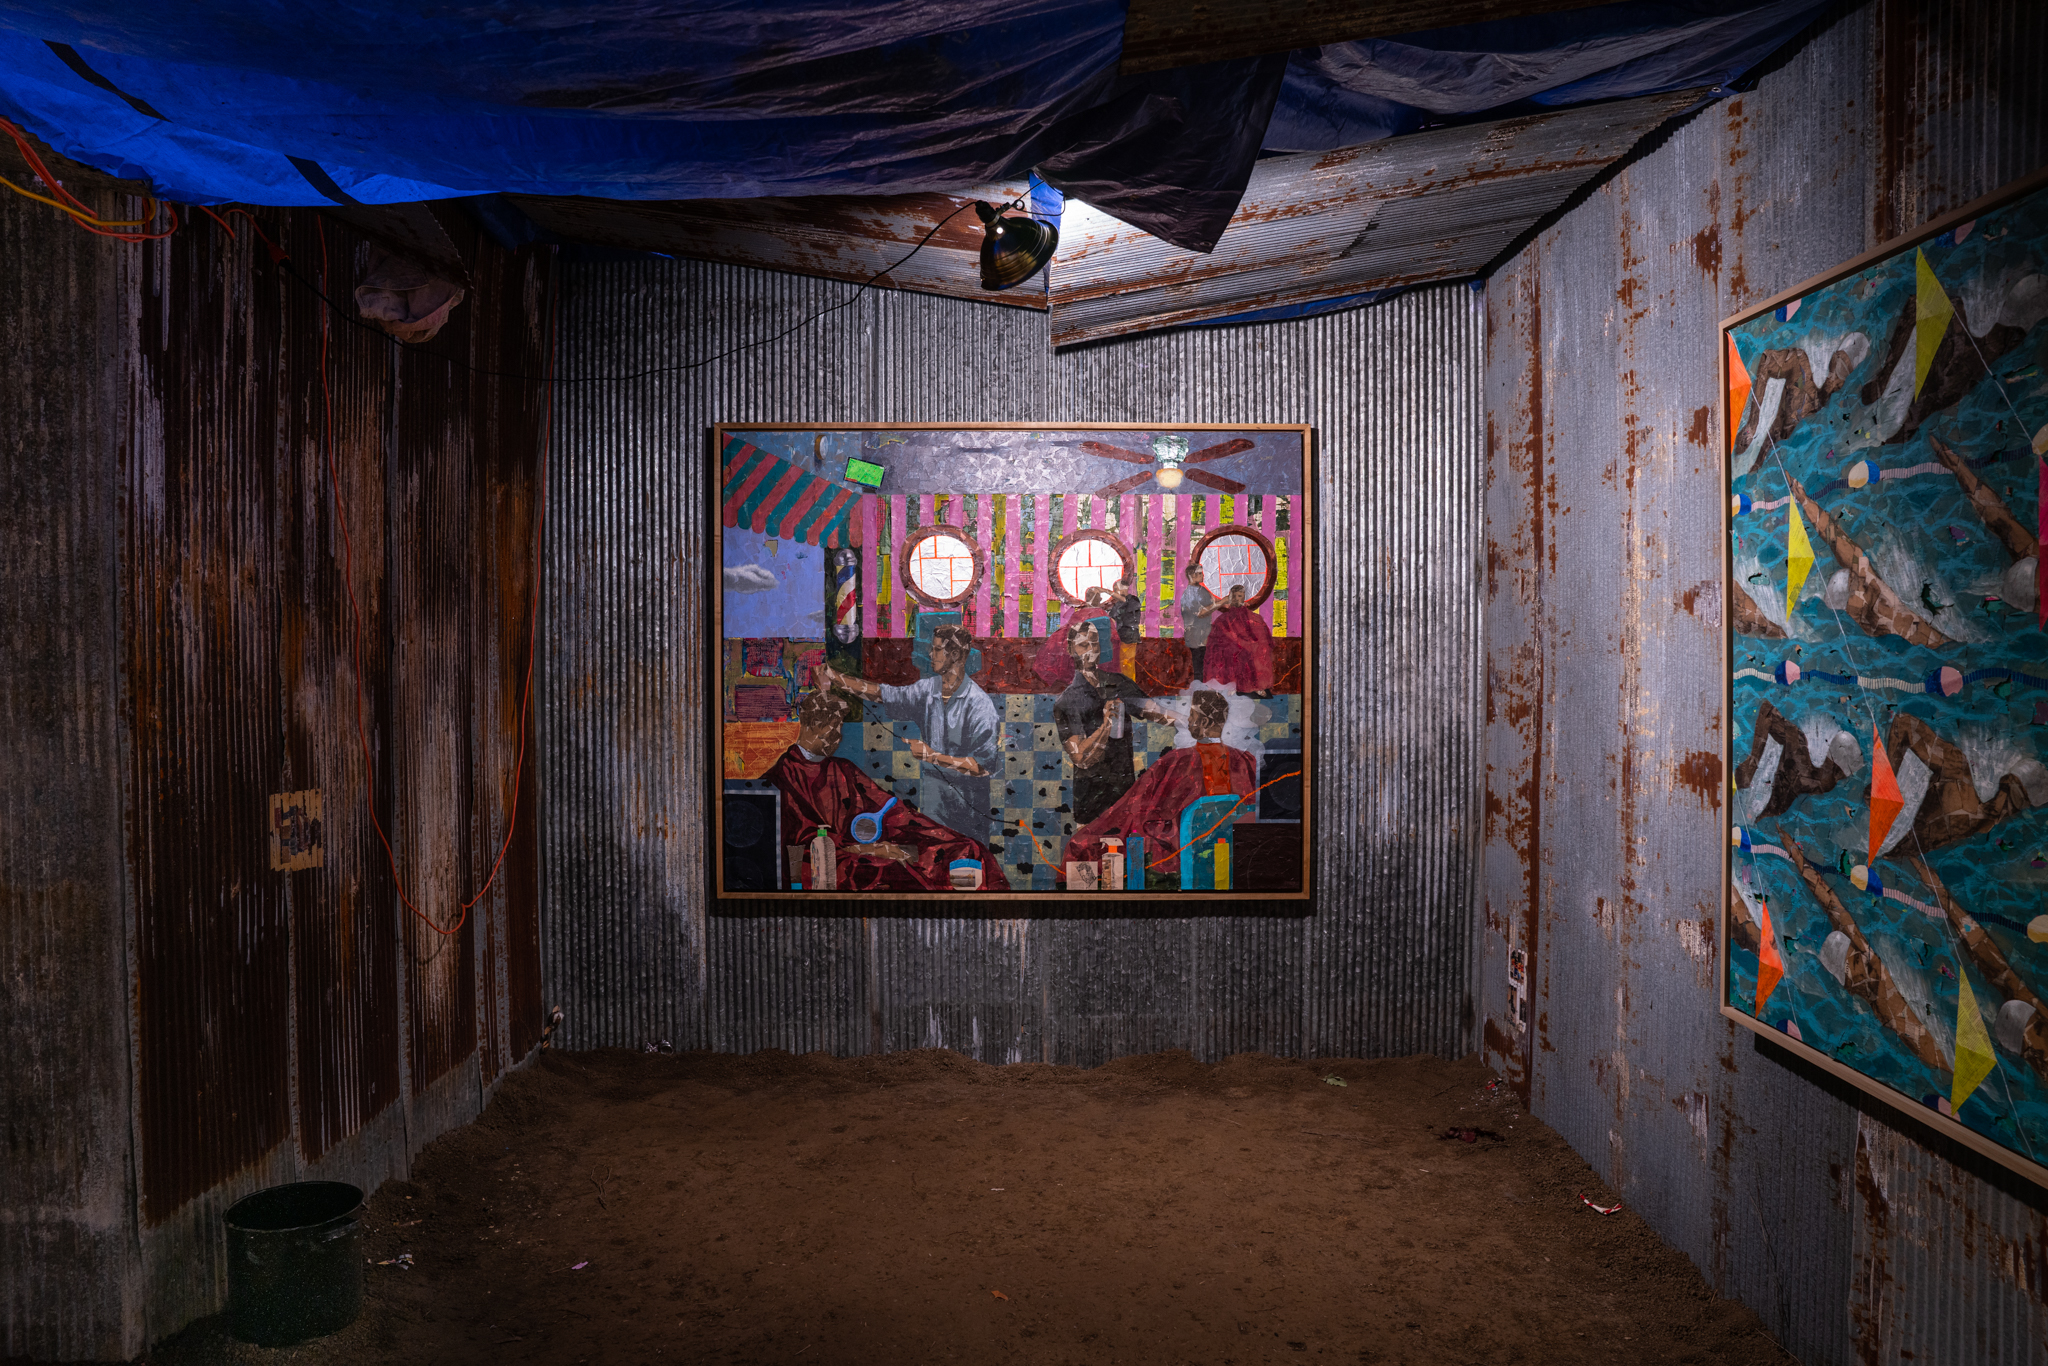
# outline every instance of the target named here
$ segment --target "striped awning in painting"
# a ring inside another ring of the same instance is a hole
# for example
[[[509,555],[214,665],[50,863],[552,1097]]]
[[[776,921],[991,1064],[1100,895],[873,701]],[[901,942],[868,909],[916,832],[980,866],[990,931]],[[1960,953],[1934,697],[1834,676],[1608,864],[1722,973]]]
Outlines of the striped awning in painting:
[[[804,472],[788,462],[735,436],[728,438],[722,452],[723,523],[727,528],[743,527],[779,539],[793,540],[829,548],[854,544],[847,514],[855,504],[859,491]]]

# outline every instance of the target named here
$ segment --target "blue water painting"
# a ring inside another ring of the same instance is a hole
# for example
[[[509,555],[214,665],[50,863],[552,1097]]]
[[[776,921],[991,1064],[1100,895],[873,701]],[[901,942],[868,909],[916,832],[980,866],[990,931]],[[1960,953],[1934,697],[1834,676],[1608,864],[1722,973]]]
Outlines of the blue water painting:
[[[1728,1002],[1897,1093],[1900,1103],[1936,1110],[2037,1164],[2048,1153],[2048,768],[2048,640],[2041,601],[2042,495],[2048,477],[2048,191],[1966,222],[1729,330],[1731,609],[1731,879]]]

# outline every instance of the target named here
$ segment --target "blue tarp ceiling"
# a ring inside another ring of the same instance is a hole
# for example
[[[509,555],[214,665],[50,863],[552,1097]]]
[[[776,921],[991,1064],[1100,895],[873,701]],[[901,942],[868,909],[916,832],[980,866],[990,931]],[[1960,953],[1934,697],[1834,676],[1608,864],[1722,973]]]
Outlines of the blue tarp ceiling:
[[[1511,110],[1732,81],[1823,8],[1812,0],[1723,3],[1630,3],[1119,79],[1124,0],[882,1],[683,0],[312,6],[263,0],[61,3],[15,0],[0,15],[0,111],[71,158],[189,203],[391,203],[501,193],[660,200],[957,190],[1039,169],[1049,182],[1175,245],[1206,251],[1222,232],[1261,150],[1316,150]]]

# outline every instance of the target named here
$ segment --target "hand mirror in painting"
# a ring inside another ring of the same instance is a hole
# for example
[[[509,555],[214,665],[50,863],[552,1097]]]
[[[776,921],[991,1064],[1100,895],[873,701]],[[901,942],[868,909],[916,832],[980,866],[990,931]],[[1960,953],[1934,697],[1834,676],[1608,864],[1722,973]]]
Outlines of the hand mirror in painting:
[[[881,835],[883,820],[889,810],[897,804],[897,798],[892,796],[879,811],[857,814],[850,823],[850,834],[857,843],[871,844],[877,841]]]

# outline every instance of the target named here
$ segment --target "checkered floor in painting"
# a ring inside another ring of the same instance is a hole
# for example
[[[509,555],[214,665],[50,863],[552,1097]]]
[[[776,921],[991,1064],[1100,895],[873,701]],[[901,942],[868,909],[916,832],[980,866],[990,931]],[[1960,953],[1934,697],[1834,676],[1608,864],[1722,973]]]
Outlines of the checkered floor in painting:
[[[996,699],[1004,714],[1005,773],[991,782],[992,805],[998,804],[986,838],[1000,851],[1012,889],[1053,890],[1060,885],[1049,859],[1059,859],[1074,825],[1071,810],[1071,773],[1053,723],[1054,696],[1013,693]],[[909,741],[921,735],[916,724],[869,721],[846,725],[838,755],[859,765],[876,783],[909,804],[918,804],[922,765],[909,751]],[[1300,697],[1287,693],[1262,703],[1270,717],[1260,728],[1261,740],[1281,748],[1299,747]],[[1153,758],[1172,746],[1173,732],[1164,726],[1140,725],[1133,758],[1140,775]]]

